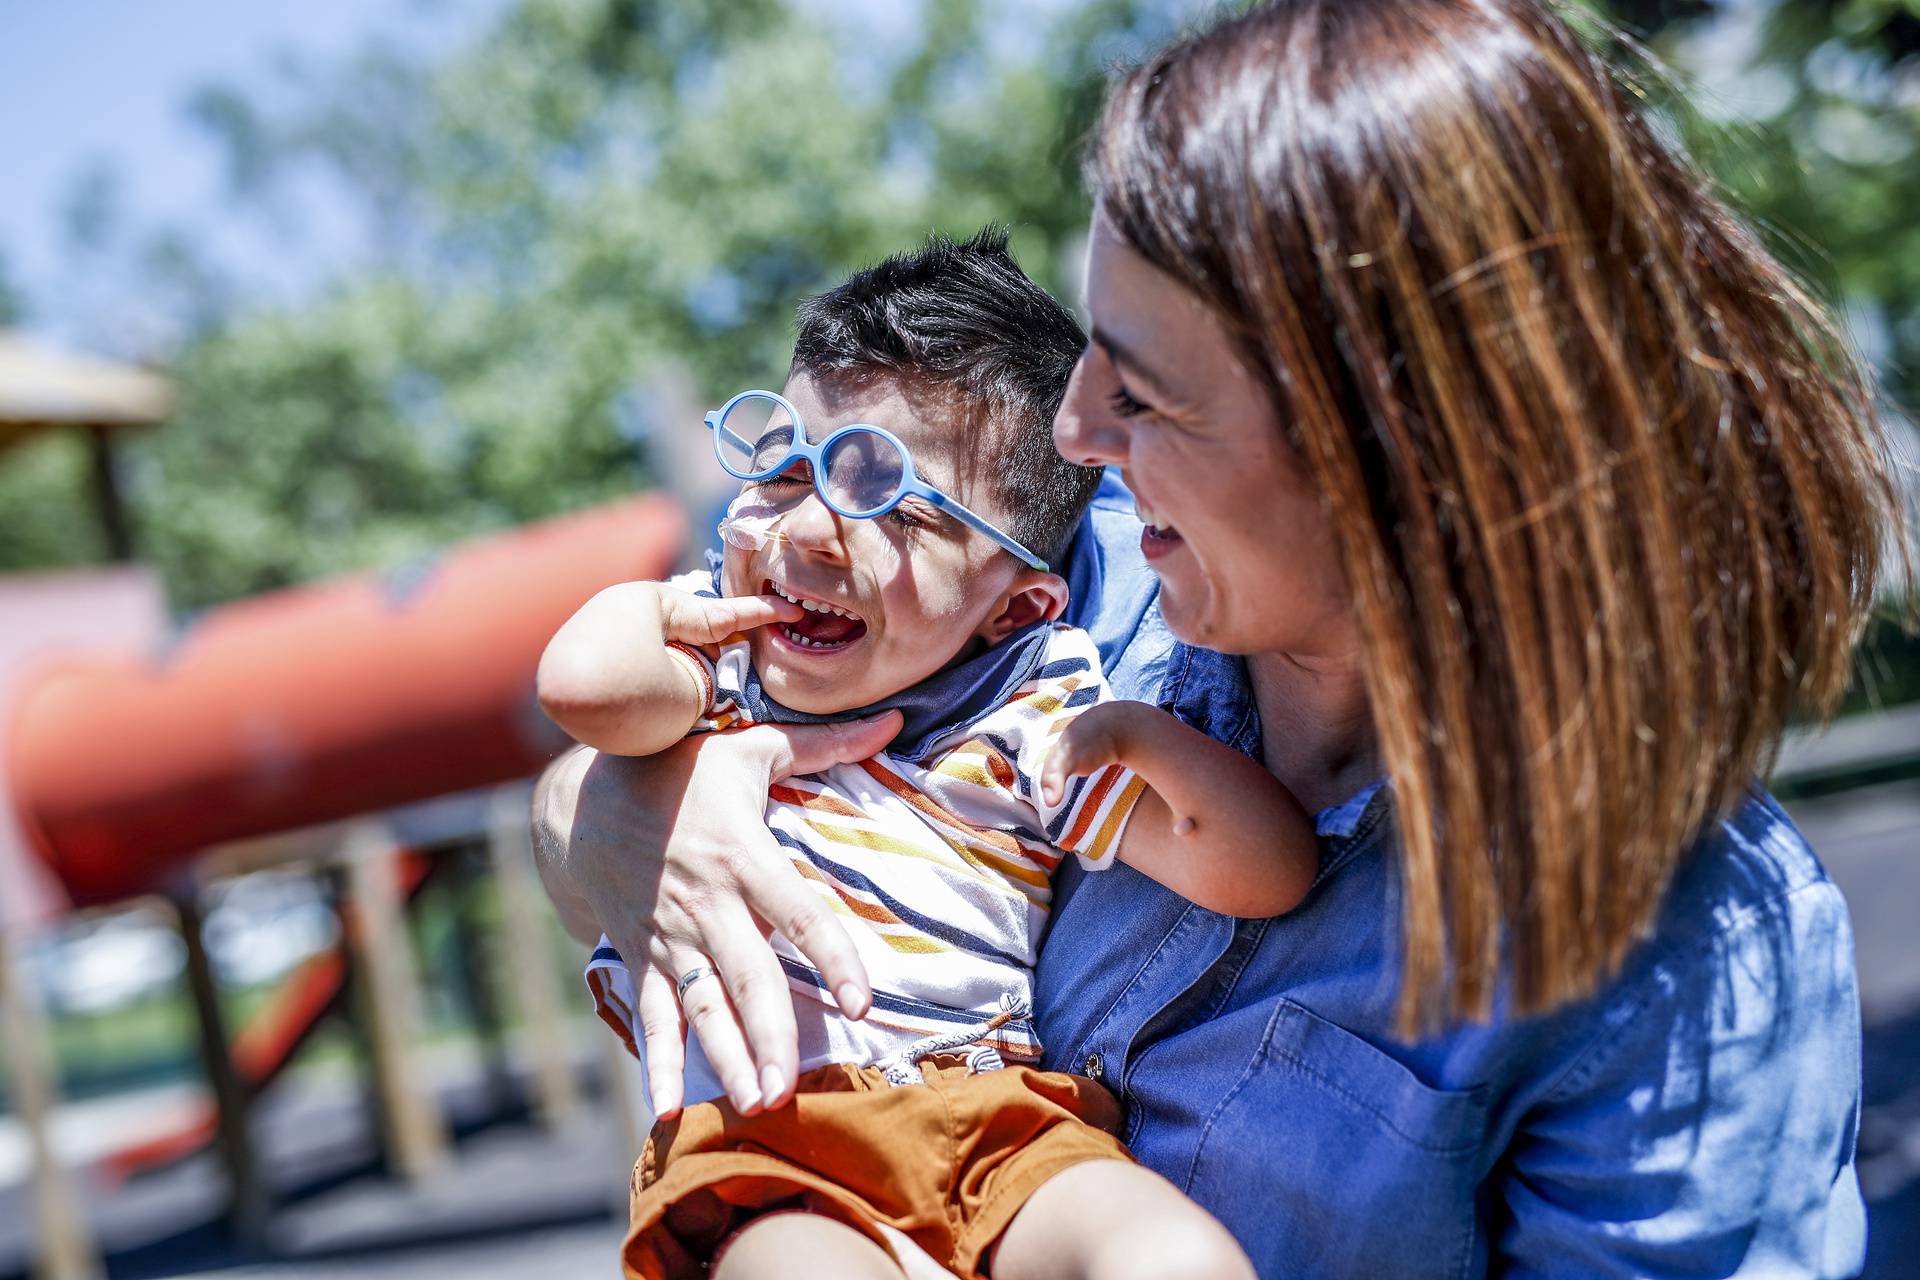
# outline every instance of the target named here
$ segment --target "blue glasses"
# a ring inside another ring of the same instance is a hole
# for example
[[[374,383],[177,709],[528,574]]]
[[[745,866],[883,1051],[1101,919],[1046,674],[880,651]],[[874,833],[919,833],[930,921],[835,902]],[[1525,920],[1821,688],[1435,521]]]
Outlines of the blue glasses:
[[[907,496],[917,496],[986,536],[1035,569],[1048,572],[1048,564],[1016,540],[945,493],[917,478],[909,448],[892,433],[867,423],[840,426],[817,445],[809,440],[800,414],[786,398],[768,391],[750,390],[739,393],[703,419],[713,436],[716,455],[726,472],[743,481],[762,481],[782,473],[799,460],[809,463],[815,490],[829,509],[848,519],[874,519],[891,511]]]

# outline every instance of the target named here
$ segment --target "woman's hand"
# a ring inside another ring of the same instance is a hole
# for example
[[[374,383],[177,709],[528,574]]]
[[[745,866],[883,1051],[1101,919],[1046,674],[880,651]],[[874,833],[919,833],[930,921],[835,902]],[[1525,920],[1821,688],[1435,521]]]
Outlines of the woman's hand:
[[[763,821],[768,784],[777,779],[866,758],[881,750],[899,729],[896,712],[872,720],[822,726],[756,726],[739,732],[694,738],[652,758],[621,758],[579,750],[551,767],[535,793],[534,834],[541,877],[570,931],[589,942],[604,931],[632,970],[654,1114],[668,1117],[681,1108],[685,1034],[690,1024],[733,1103],[745,1113],[786,1101],[797,1077],[797,1035],[788,985],[765,932],[776,927],[822,972],[847,1016],[864,1016],[871,996],[868,981],[851,939],[773,839]],[[711,963],[722,979],[696,981],[686,992],[684,1009],[676,993],[678,975]]]

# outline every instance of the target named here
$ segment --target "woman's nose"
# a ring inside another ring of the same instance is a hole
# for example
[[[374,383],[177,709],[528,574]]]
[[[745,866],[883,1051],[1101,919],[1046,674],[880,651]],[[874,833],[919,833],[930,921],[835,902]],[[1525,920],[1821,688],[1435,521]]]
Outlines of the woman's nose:
[[[1115,417],[1091,388],[1085,375],[1085,357],[1075,369],[1053,425],[1053,437],[1056,449],[1069,462],[1087,466],[1124,465],[1128,458],[1131,437],[1124,421]]]

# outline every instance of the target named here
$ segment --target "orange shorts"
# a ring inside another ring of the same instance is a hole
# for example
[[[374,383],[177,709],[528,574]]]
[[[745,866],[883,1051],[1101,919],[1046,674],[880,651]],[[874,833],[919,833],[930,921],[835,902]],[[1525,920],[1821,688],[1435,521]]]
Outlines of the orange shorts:
[[[657,1125],[635,1170],[624,1263],[627,1276],[663,1280],[704,1275],[714,1253],[734,1231],[769,1208],[794,1206],[843,1222],[893,1252],[877,1223],[893,1227],[963,1278],[979,1276],[983,1257],[1039,1185],[1067,1167],[1095,1159],[1132,1159],[1117,1136],[1122,1111],[1113,1095],[1090,1079],[1017,1066],[970,1075],[960,1058],[942,1055],[923,1062],[927,1085],[891,1087],[877,1068],[830,1065],[804,1073],[790,1105],[744,1118],[723,1099],[688,1107],[677,1119]]]

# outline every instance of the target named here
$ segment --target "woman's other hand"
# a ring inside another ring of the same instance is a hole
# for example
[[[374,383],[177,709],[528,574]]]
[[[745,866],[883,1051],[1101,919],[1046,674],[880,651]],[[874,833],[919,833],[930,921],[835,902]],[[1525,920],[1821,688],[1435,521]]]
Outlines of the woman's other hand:
[[[797,1035],[788,985],[765,931],[776,927],[822,972],[847,1016],[864,1016],[870,999],[869,983],[850,936],[792,866],[763,823],[769,782],[869,757],[883,748],[899,728],[897,713],[875,719],[836,725],[756,726],[739,732],[698,737],[650,758],[621,758],[580,750],[552,765],[536,790],[533,828],[540,876],[570,932],[588,943],[604,932],[631,967],[654,1114],[669,1117],[681,1108],[685,1034],[691,1025],[732,1103],[748,1112],[787,1101],[797,1076]],[[675,991],[679,975],[711,963],[722,979],[697,981],[687,989],[684,1008]]]

